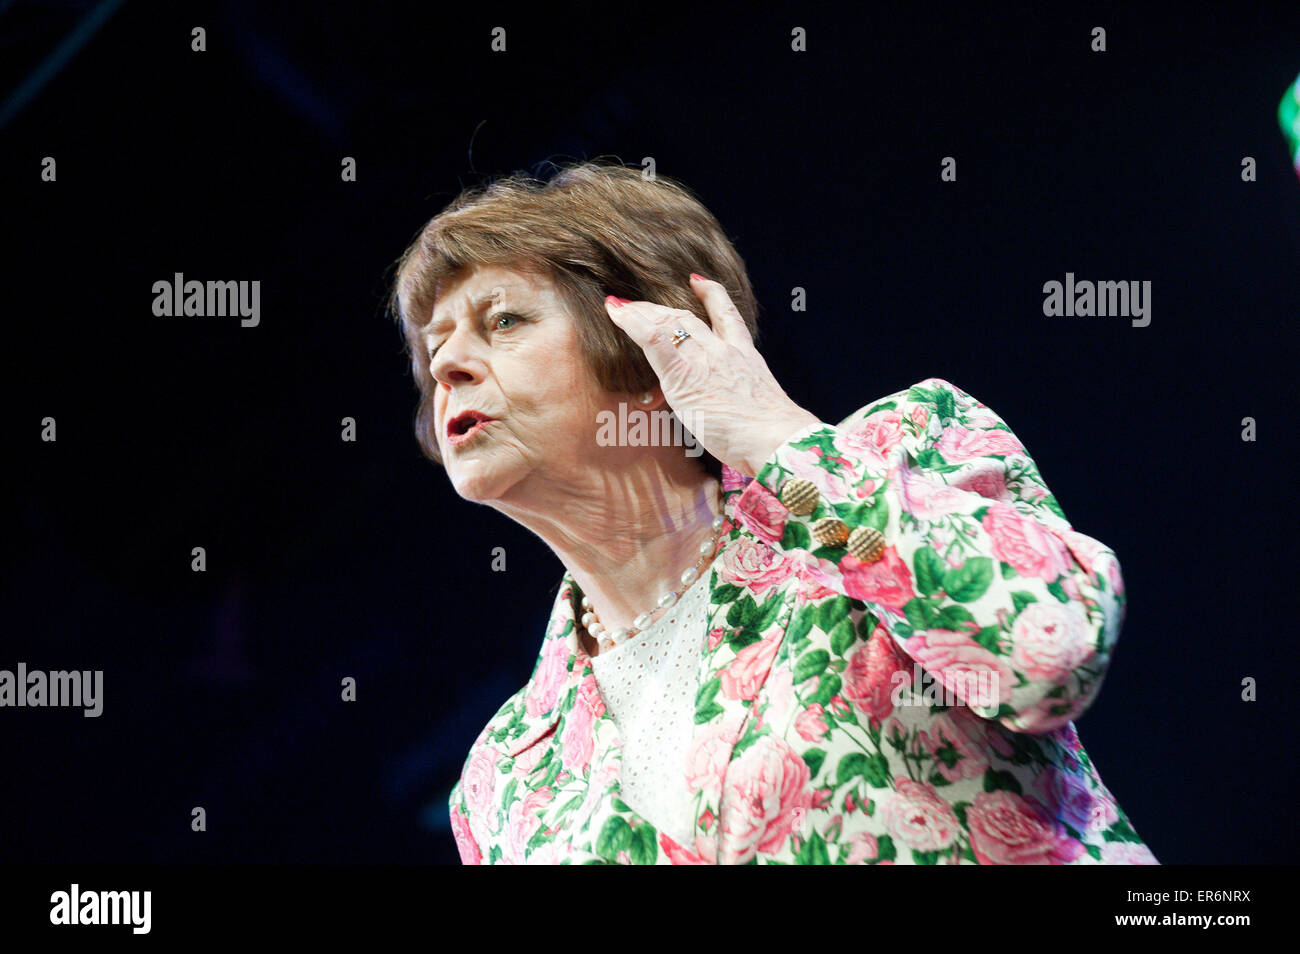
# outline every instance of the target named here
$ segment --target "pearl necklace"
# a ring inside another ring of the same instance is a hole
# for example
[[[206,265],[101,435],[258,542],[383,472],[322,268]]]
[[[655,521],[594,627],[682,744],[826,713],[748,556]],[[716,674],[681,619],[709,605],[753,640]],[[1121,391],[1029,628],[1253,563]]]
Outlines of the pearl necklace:
[[[682,572],[680,577],[681,585],[678,589],[665,592],[658,600],[655,608],[637,616],[630,628],[621,628],[608,633],[600,621],[589,598],[585,594],[581,600],[583,612],[581,622],[591,636],[597,640],[599,650],[603,652],[625,642],[634,635],[646,629],[652,622],[652,616],[658,610],[671,608],[684,591],[697,580],[702,569],[716,554],[720,538],[726,525],[726,519],[720,514],[712,521],[711,528],[713,532],[710,540],[702,542],[698,549],[700,555],[695,565]]]

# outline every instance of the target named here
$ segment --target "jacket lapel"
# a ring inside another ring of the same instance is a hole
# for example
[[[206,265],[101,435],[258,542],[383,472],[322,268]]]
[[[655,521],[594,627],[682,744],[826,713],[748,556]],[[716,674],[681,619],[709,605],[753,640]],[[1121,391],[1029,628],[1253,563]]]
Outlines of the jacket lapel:
[[[729,521],[723,549],[710,566],[708,583],[712,596],[708,613],[709,636],[697,667],[696,711],[691,743],[686,754],[686,779],[694,797],[694,842],[681,846],[624,802],[620,783],[623,748],[618,729],[595,684],[590,658],[578,641],[575,614],[581,591],[566,569],[555,598],[538,664],[525,689],[487,725],[485,741],[512,759],[539,743],[549,746],[550,759],[560,761],[569,724],[579,731],[588,723],[591,753],[585,786],[573,778],[564,798],[581,798],[581,804],[566,826],[571,835],[569,861],[696,864],[714,864],[730,855],[723,833],[727,777],[737,745],[752,719],[754,702],[778,653],[795,602],[791,597],[798,575],[794,570],[776,584],[770,575],[745,573],[747,548],[763,546],[737,524],[736,504],[749,480],[724,466],[724,514]],[[566,772],[560,771],[555,781],[566,782]]]
[[[696,708],[691,742],[686,753],[686,780],[695,799],[693,843],[682,846],[662,831],[653,857],[656,863],[713,864],[728,857],[728,848],[718,840],[725,827],[724,806],[727,777],[737,745],[753,718],[753,705],[778,654],[794,605],[793,595],[799,576],[793,565],[778,584],[771,581],[782,573],[748,573],[752,547],[766,548],[737,523],[736,505],[749,480],[724,466],[724,514],[729,522],[722,550],[710,566],[708,584],[712,595],[708,613],[709,636],[697,666]],[[612,861],[626,838],[625,829],[635,833],[642,824],[651,824],[622,801],[618,780],[623,750],[617,729],[602,699],[596,733],[593,780],[598,770],[607,773],[614,797],[596,799],[589,825],[597,835],[591,847],[595,854]],[[569,646],[577,668],[590,669],[590,660],[570,629]],[[571,621],[579,589],[566,572],[563,588],[574,592],[574,602],[563,609]]]
[[[695,726],[687,757],[687,779],[696,799],[694,845],[688,846],[699,863],[726,863],[731,853],[727,844],[726,787],[738,754],[737,747],[754,721],[756,700],[779,653],[793,608],[799,573],[791,565],[788,574],[753,571],[756,552],[772,552],[738,524],[737,503],[750,480],[724,466],[724,511],[729,523],[728,541],[711,566],[709,585],[711,589],[708,641],[698,667]]]

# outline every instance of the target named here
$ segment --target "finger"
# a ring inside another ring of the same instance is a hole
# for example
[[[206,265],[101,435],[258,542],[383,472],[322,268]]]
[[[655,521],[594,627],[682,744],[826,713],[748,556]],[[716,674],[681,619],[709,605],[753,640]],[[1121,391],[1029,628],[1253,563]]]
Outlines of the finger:
[[[692,273],[690,284],[692,290],[703,302],[712,322],[714,329],[722,340],[736,346],[748,345],[753,348],[753,339],[747,324],[722,284]]]
[[[664,371],[678,361],[687,361],[702,358],[703,350],[719,339],[701,318],[683,309],[672,309],[652,302],[632,301],[620,306],[616,301],[606,298],[606,306],[611,318],[641,347],[655,372],[662,378]],[[673,344],[673,334],[678,327],[684,330],[691,336],[678,344]]]

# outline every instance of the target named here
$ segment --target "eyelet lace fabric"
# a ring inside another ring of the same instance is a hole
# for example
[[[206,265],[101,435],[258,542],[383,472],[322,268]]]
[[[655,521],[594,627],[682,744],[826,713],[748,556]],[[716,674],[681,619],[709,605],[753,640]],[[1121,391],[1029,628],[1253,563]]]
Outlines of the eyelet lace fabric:
[[[693,802],[686,784],[686,758],[694,724],[694,708],[699,664],[707,637],[708,575],[706,571],[658,621],[626,642],[591,659],[596,684],[617,728],[622,742],[621,788],[624,802],[683,846],[692,844],[694,831]]]

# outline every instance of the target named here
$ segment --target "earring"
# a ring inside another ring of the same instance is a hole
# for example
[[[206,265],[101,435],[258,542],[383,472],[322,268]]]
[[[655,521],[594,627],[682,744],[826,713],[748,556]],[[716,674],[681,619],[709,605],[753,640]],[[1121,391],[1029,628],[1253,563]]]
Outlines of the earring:
[[[641,403],[646,404],[650,403],[653,397],[652,393],[646,392],[640,399]]]

